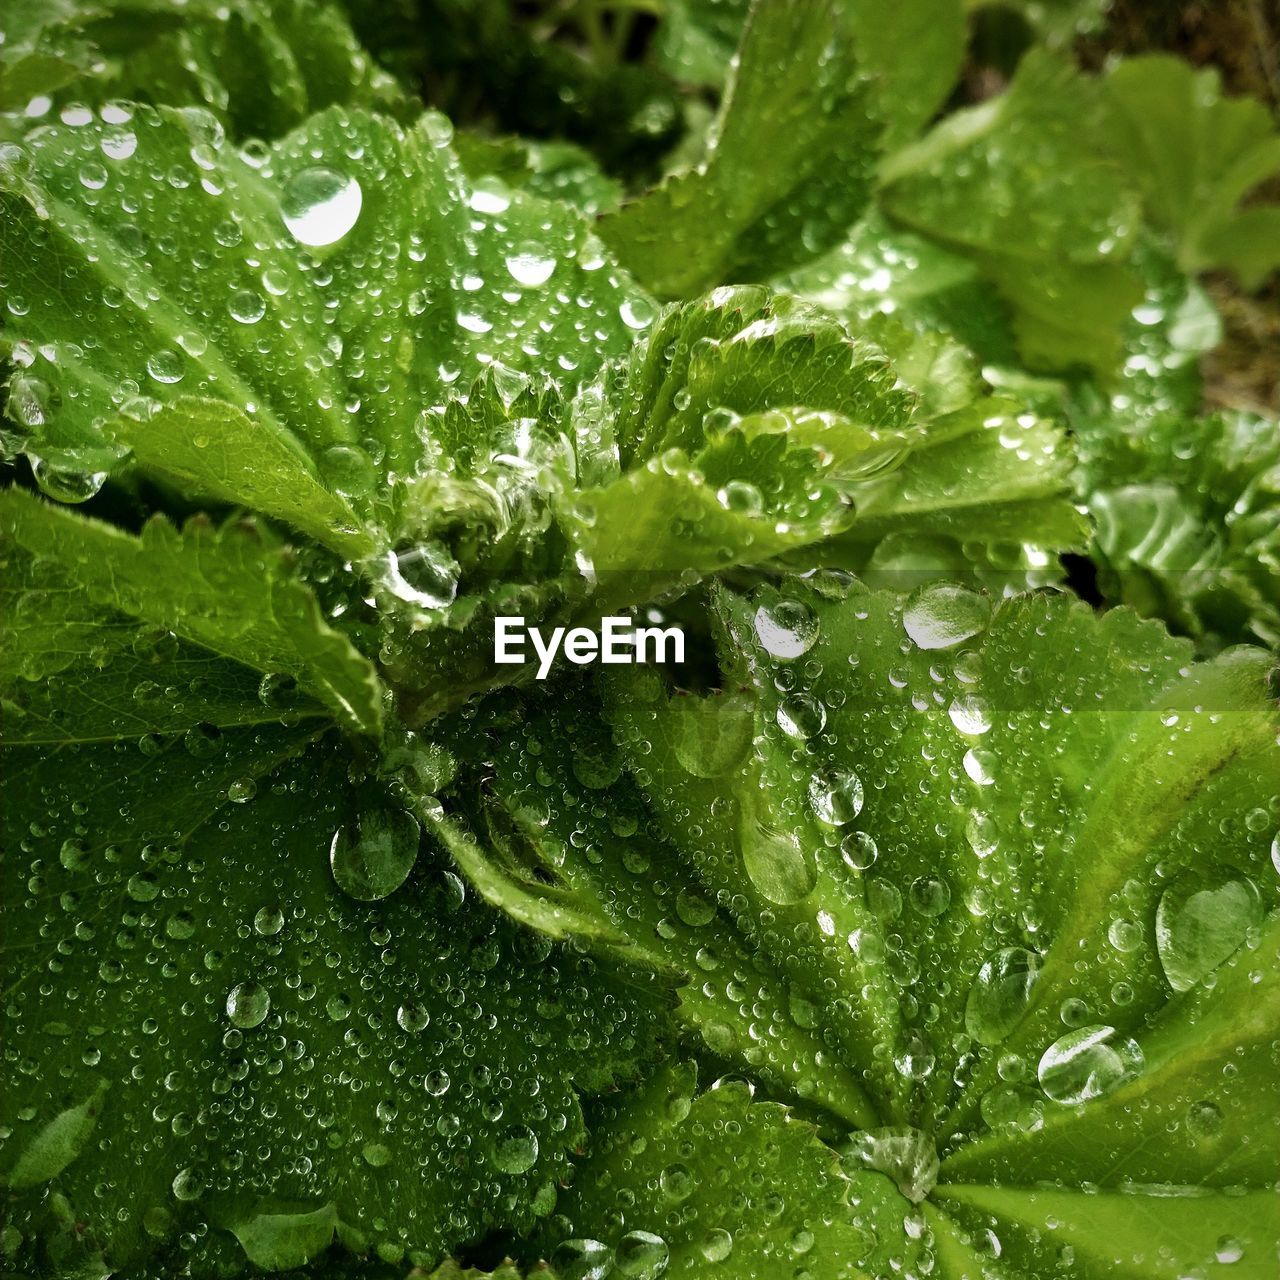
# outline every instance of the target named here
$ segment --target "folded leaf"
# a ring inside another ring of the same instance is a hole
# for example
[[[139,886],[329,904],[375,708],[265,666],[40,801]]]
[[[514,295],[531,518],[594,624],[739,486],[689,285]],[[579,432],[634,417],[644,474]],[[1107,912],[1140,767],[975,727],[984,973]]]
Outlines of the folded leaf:
[[[371,663],[323,620],[316,599],[291,570],[287,555],[251,527],[231,525],[220,530],[204,519],[191,520],[181,531],[156,516],[138,537],[11,489],[0,495],[0,534],[35,558],[26,575],[40,617],[32,650],[20,632],[15,647],[17,659],[34,663],[32,679],[44,674],[50,652],[74,645],[90,624],[83,606],[55,604],[51,622],[43,607],[42,562],[51,564],[54,591],[76,590],[95,606],[93,618],[117,613],[171,633],[215,655],[231,659],[274,677],[290,676],[348,729],[376,734],[382,720],[381,685]],[[28,605],[21,587],[15,605],[19,617]]]
[[[665,298],[691,297],[714,285],[767,279],[833,244],[866,206],[879,126],[872,116],[872,97],[856,59],[852,37],[835,0],[809,4],[780,0],[754,5],[746,24],[705,160],[694,170],[680,173],[600,221],[600,234],[636,279]]]
[[[1211,650],[1242,640],[1280,645],[1280,430],[1275,422],[1240,412],[1198,417],[1165,412],[1141,417],[1113,412],[1079,415],[1075,430],[1081,446],[1080,495],[1093,516],[1101,587],[1108,599],[1129,603],[1146,615],[1161,617]]]
[[[880,115],[886,122],[885,147],[887,151],[908,140],[944,101],[959,72],[965,41],[964,6],[960,0],[925,0],[905,8],[885,0],[837,0],[836,7],[855,41],[860,66],[875,83]],[[748,0],[675,0],[666,6],[656,38],[658,51],[663,61],[680,80],[719,87],[724,84],[750,8]]]
[[[818,1141],[812,1128],[775,1103],[752,1100],[752,1090],[744,1081],[722,1080],[695,1097],[694,1071],[678,1067],[665,1070],[636,1093],[595,1109],[591,1152],[575,1171],[574,1183],[556,1202],[560,1231],[545,1240],[554,1272],[565,1277],[584,1274],[583,1264],[594,1263],[602,1275],[611,1263],[620,1274],[701,1277],[718,1266],[770,1280],[794,1277],[797,1264],[834,1278],[860,1276],[859,1264],[871,1251],[874,1227],[884,1225],[846,1202],[854,1186],[841,1174],[835,1152]]]
[[[189,428],[173,418],[154,426],[156,408],[192,396],[228,404],[228,422],[262,433],[264,451],[277,459],[306,459],[332,496],[313,509],[300,491],[293,510],[266,509],[311,528],[330,528],[340,499],[387,541],[394,536],[395,482],[432,458],[422,416],[489,365],[554,371],[568,390],[625,350],[653,313],[650,304],[608,264],[579,216],[461,173],[447,148],[449,126],[430,114],[409,130],[384,117],[332,108],[269,148],[243,154],[225,142],[215,120],[201,113],[137,108],[129,121],[127,145],[112,142],[119,125],[91,124],[37,131],[0,172],[9,343],[21,372],[9,395],[9,415],[45,489],[61,500],[84,500],[125,457],[133,435],[143,439],[146,466],[190,470]],[[223,466],[215,496],[251,507],[262,496],[245,467],[234,476]],[[52,272],[64,283],[56,292],[42,284]],[[197,477],[199,496],[209,496],[208,475]],[[168,423],[174,423],[174,458],[168,457]]]

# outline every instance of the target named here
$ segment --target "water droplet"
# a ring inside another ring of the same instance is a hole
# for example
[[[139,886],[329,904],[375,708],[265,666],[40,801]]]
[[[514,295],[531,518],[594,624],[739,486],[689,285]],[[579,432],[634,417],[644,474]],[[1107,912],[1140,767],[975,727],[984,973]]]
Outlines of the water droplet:
[[[804,900],[812,892],[817,880],[816,861],[803,847],[795,831],[777,828],[747,812],[745,805],[739,828],[740,843],[744,867],[748,878],[765,899],[779,905],[790,905]]]
[[[752,517],[758,517],[764,510],[764,498],[758,487],[746,481],[732,479],[717,492],[717,499],[721,506],[728,511]]]
[[[172,349],[162,349],[148,357],[146,365],[149,376],[158,383],[169,385],[179,383],[185,375],[185,361],[181,353]]]
[[[788,660],[802,656],[810,650],[818,638],[819,624],[816,615],[808,605],[799,601],[782,600],[760,607],[754,616],[754,628],[760,644],[772,657]]]
[[[429,543],[388,553],[383,581],[388,590],[398,599],[428,609],[442,609],[452,603],[457,593],[460,571],[459,566],[447,553],[433,544]]]
[[[826,723],[826,711],[822,703],[808,693],[795,693],[782,700],[777,709],[776,720],[783,732],[792,738],[806,739],[821,733]]]
[[[619,306],[619,315],[625,325],[634,330],[642,330],[652,324],[657,314],[657,308],[647,299],[639,296],[625,301]]]
[[[551,1261],[554,1274],[564,1280],[605,1280],[613,1267],[613,1251],[600,1241],[589,1239],[572,1239],[562,1242],[553,1252]]]
[[[1053,1101],[1063,1104],[1081,1103],[1109,1092],[1140,1073],[1144,1064],[1141,1049],[1134,1040],[1123,1037],[1112,1026],[1090,1025],[1068,1032],[1047,1048],[1038,1065],[1038,1079],[1045,1094]]]
[[[964,694],[954,699],[949,708],[949,719],[960,734],[975,736],[985,734],[992,726],[990,706],[984,698],[974,694]]]
[[[949,583],[932,583],[917,589],[909,599],[904,609],[903,622],[906,632],[919,648],[929,650],[951,648],[982,632],[990,622],[991,605],[988,599],[963,587]]]
[[[284,925],[284,914],[277,904],[260,909],[254,916],[254,930],[260,937],[273,937],[279,933]]]
[[[503,213],[509,208],[511,201],[509,189],[501,179],[493,175],[485,175],[476,180],[468,201],[471,209],[477,212],[493,214]]]
[[[935,876],[921,876],[912,881],[909,891],[909,900],[912,908],[920,914],[930,918],[938,916],[945,912],[951,900],[951,890],[946,880]]]
[[[671,1201],[678,1202],[688,1198],[694,1189],[695,1184],[692,1174],[686,1165],[677,1162],[665,1167],[659,1175],[659,1186],[665,1196]]]
[[[545,252],[538,244],[531,244],[520,246],[517,252],[506,256],[505,263],[510,274],[519,284],[532,287],[544,284],[554,272],[556,264],[555,257]]]
[[[661,1237],[645,1231],[637,1230],[629,1232],[619,1241],[616,1251],[615,1267],[619,1275],[637,1280],[654,1280],[665,1271],[669,1260],[669,1248]]]
[[[256,982],[248,981],[233,987],[226,1000],[226,1012],[233,1025],[242,1029],[249,1029],[259,1026],[266,1018],[270,1009],[270,996],[266,989]]]
[[[363,197],[362,189],[356,180],[327,167],[316,166],[302,170],[289,181],[283,193],[281,204],[281,215],[288,230],[299,243],[311,247],[328,246],[343,238],[354,226],[361,212]]]
[[[859,872],[869,869],[877,860],[879,853],[878,845],[872,836],[864,831],[856,831],[845,836],[841,842],[841,855],[848,868]]]
[[[1242,1241],[1235,1237],[1228,1235],[1223,1235],[1218,1240],[1215,1247],[1215,1257],[1219,1264],[1226,1265],[1232,1265],[1239,1262],[1244,1257],[1245,1249]]]
[[[700,1250],[704,1258],[709,1262],[715,1263],[726,1260],[732,1252],[734,1243],[732,1233],[722,1228],[714,1228],[707,1231],[700,1244]]]
[[[537,1159],[539,1148],[537,1137],[531,1129],[523,1125],[513,1125],[505,1130],[498,1138],[494,1152],[494,1164],[503,1172],[517,1174],[525,1172],[533,1166]]]
[[[1214,872],[1191,872],[1178,877],[1161,895],[1156,916],[1156,941],[1159,958],[1168,982],[1175,991],[1184,992],[1200,982],[1227,959],[1242,945],[1248,932],[1260,923],[1264,912],[1257,886],[1245,877],[1224,869]]]
[[[852,821],[861,813],[864,802],[864,791],[861,781],[855,772],[839,768],[834,768],[814,774],[810,781],[808,791],[811,806],[820,821],[830,826],[842,826]]]
[[[413,815],[404,810],[382,807],[372,807],[361,811],[355,820],[339,829],[333,837],[330,853],[330,864],[334,878],[339,887],[351,897],[361,901],[374,901],[387,897],[403,884],[413,867],[418,854],[420,827]]]
[[[430,1019],[429,1011],[425,1005],[419,1001],[410,999],[401,1005],[397,1011],[396,1019],[398,1024],[404,1031],[412,1033],[420,1032],[428,1026]]]
[[[968,1033],[981,1044],[994,1045],[1005,1039],[1015,1027],[1029,1006],[1033,989],[1039,977],[1042,964],[1040,955],[1024,948],[1013,947],[997,950],[983,963],[969,992],[965,1010],[965,1026]]]
[[[257,792],[257,782],[249,776],[234,780],[229,784],[227,794],[231,802],[242,804],[247,803],[255,797]]]
[[[1186,1125],[1188,1133],[1198,1141],[1211,1141],[1222,1133],[1224,1122],[1223,1114],[1219,1107],[1209,1100],[1202,1100],[1192,1105],[1187,1114]]]
[[[931,1136],[919,1130],[904,1126],[857,1132],[844,1150],[844,1163],[851,1173],[855,1168],[870,1168],[885,1174],[895,1182],[904,1195],[915,1205],[927,1198],[937,1183],[940,1165],[936,1146]]]
[[[228,310],[233,319],[240,323],[247,325],[255,324],[264,317],[266,309],[265,299],[255,291],[246,289],[235,292],[228,303]]]

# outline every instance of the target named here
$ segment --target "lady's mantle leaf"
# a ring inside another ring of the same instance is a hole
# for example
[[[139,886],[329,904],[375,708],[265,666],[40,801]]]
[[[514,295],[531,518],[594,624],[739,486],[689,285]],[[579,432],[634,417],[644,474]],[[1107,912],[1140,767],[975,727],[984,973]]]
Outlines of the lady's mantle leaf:
[[[692,1067],[667,1068],[637,1092],[593,1108],[591,1150],[558,1202],[544,1239],[554,1272],[565,1277],[584,1275],[583,1264],[594,1260],[599,1275],[701,1277],[721,1271],[768,1280],[792,1280],[798,1267],[832,1280],[852,1280],[865,1274],[859,1266],[873,1252],[872,1217],[859,1206],[855,1185],[842,1174],[835,1151],[819,1142],[813,1129],[776,1103],[755,1101],[746,1082],[724,1079],[696,1097]]]
[[[1188,645],[1120,610],[1102,617],[1060,598],[1020,598],[998,605],[959,587],[933,583],[909,597],[827,587],[820,580],[747,599],[722,596],[724,693],[692,716],[650,676],[616,680],[608,698],[617,750],[583,737],[580,716],[549,707],[523,729],[523,743],[488,749],[493,800],[472,821],[524,851],[531,885],[548,877],[644,949],[689,972],[680,1017],[718,1055],[867,1129],[850,1154],[921,1198],[938,1258],[980,1253],[988,1229],[1042,1272],[1041,1243],[1024,1233],[1041,1195],[1011,1188],[1056,1184],[1064,1222],[1087,1221],[1089,1191],[1128,1192],[1131,1220],[1104,1257],[1077,1246],[1091,1276],[1109,1260],[1160,1255],[1182,1271],[1211,1263],[1216,1240],[1239,1239],[1258,1275],[1266,1274],[1280,1108],[1275,1061],[1280,989],[1272,980],[1280,890],[1273,863],[1280,824],[1276,709],[1265,696],[1268,655],[1240,649],[1195,666]],[[1177,1198],[1206,1225],[1169,1240]],[[942,1156],[935,1190],[924,1157]],[[753,725],[749,743],[740,733],[745,701]],[[1147,1137],[1153,1111],[1163,1137]]]
[[[310,590],[291,572],[288,554],[250,526],[230,525],[221,529],[198,517],[178,531],[162,517],[153,518],[138,537],[14,490],[0,494],[0,535],[37,559],[29,574],[38,601],[42,586],[38,563],[47,562],[60,589],[72,584],[106,614],[122,613],[145,625],[164,629],[214,654],[241,662],[265,674],[289,677],[326,707],[345,728],[376,734],[382,717],[382,689],[372,665],[345,638],[328,627]],[[55,619],[59,630],[72,619],[60,611]],[[18,638],[17,655],[25,654],[25,640]]]
[[[674,175],[661,186],[600,220],[600,232],[624,266],[657,295],[669,298],[691,297],[714,285],[764,279],[801,262],[834,243],[861,212],[869,199],[874,150],[881,126],[873,118],[873,96],[856,60],[853,40],[834,0],[811,3],[771,0],[752,7],[704,160],[696,169]]]
[[[174,1272],[233,1274],[237,1253],[265,1266],[296,1266],[337,1233],[347,1246],[425,1267],[496,1222],[526,1224],[549,1207],[551,1186],[584,1136],[576,1090],[602,1088],[629,1071],[653,1036],[654,996],[598,972],[589,961],[507,927],[448,871],[417,852],[417,823],[312,716],[264,725],[217,719],[235,680],[227,662],[207,664],[201,682],[181,683],[187,665],[165,662],[156,674],[175,683],[163,701],[137,700],[138,716],[90,740],[74,704],[62,707],[63,741],[8,744],[4,760],[4,1044],[23,1046],[2,1100],[9,1182],[32,1187],[6,1205],[24,1272],[56,1264],[58,1205],[74,1216],[76,1241],[100,1257],[101,1274],[119,1271],[171,1240]],[[375,902],[356,901],[339,888],[350,841],[371,813],[397,813],[416,863],[403,887]],[[141,673],[135,654],[124,652],[95,677],[100,693],[113,676],[128,703]],[[107,1089],[92,1132],[67,1110]]]
[[[26,111],[37,122],[56,105],[107,107],[108,115],[120,115],[122,99],[210,108],[226,122],[236,137],[275,137],[300,123],[308,113],[335,104],[405,109],[408,97],[357,43],[339,5],[322,0],[17,0],[13,24],[6,10],[6,40],[0,53],[0,111]]]
[[[1198,638],[1209,651],[1242,639],[1280,645],[1280,429],[1276,422],[1241,413],[1225,413],[1199,418],[1173,413],[1138,416],[1116,412],[1081,415],[1075,426],[1082,459],[1078,487],[1096,523],[1095,546],[1101,569],[1100,584],[1108,598],[1133,605],[1142,613],[1163,617],[1177,629]]]
[[[1186,270],[1231,269],[1247,288],[1257,288],[1280,264],[1280,205],[1254,202],[1241,209],[1239,203],[1280,171],[1280,133],[1264,104],[1247,98],[1223,98],[1217,69],[1197,70],[1179,58],[1157,54],[1120,61],[1105,78],[1105,89],[1113,109],[1112,146],[1144,196],[1153,223],[1172,234],[1180,266]]]
[[[1059,369],[1079,364],[1109,376],[1118,363],[1120,328],[1141,292],[1126,263],[1137,220],[1136,203],[1119,168],[1105,149],[1106,115],[1100,88],[1049,55],[1033,52],[1024,58],[1008,91],[986,103],[952,114],[917,143],[898,152],[883,166],[881,204],[891,217],[971,257],[1012,307],[1021,355],[1031,367]]]
[[[546,204],[484,179],[466,180],[448,150],[449,125],[431,114],[409,129],[374,114],[330,109],[273,145],[237,151],[205,113],[137,108],[125,127],[95,123],[38,130],[6,155],[0,177],[7,339],[20,371],[9,394],[9,415],[45,489],[60,500],[84,500],[124,461],[135,438],[139,463],[161,476],[191,476],[197,495],[254,504],[309,531],[332,528],[349,506],[383,543],[395,540],[398,479],[445,465],[430,437],[429,414],[489,366],[554,372],[568,388],[623,352],[652,315],[651,305],[608,264],[583,220],[563,206]],[[219,413],[264,435],[261,453],[318,478],[331,496],[312,507],[303,491],[291,505],[253,483],[250,468],[193,462],[194,442]],[[359,538],[342,534],[344,546],[359,551]]]

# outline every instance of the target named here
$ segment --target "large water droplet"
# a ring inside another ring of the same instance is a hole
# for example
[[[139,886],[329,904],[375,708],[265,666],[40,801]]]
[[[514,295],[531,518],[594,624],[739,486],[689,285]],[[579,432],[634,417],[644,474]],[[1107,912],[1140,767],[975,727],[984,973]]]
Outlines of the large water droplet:
[[[361,212],[363,197],[362,189],[355,179],[323,166],[314,166],[300,171],[286,184],[281,201],[281,215],[286,226],[297,242],[310,247],[320,247],[335,243],[347,234],[355,224]]]
[[[1024,948],[1011,947],[998,950],[983,963],[968,995],[965,1012],[965,1029],[978,1042],[985,1045],[997,1044],[1009,1035],[1029,1006],[1033,989],[1039,977],[1042,964],[1040,955]]]
[[[248,981],[235,986],[229,993],[226,1002],[226,1012],[233,1025],[242,1029],[251,1029],[261,1024],[268,1015],[270,1008],[270,996],[266,989],[257,982]]]
[[[754,625],[760,644],[773,657],[788,660],[800,657],[811,649],[819,635],[819,623],[812,609],[802,601],[780,600],[772,604],[761,606],[755,614]]]
[[[833,826],[842,826],[854,820],[861,812],[864,802],[863,786],[857,774],[850,770],[835,768],[818,772],[811,778],[808,789],[809,800],[818,819],[825,824]]]
[[[494,1150],[494,1164],[504,1172],[514,1174],[523,1173],[533,1166],[538,1156],[539,1146],[537,1138],[531,1129],[522,1125],[513,1125],[504,1131],[499,1137]]]
[[[748,878],[765,899],[779,905],[790,905],[804,900],[813,890],[817,877],[815,858],[805,850],[795,832],[778,828],[758,818],[744,806],[739,832],[743,862]]]
[[[330,864],[335,881],[346,894],[360,901],[380,900],[393,892],[405,881],[417,858],[420,833],[418,821],[408,811],[379,807],[363,810],[355,820],[339,829],[333,837],[330,853]]]
[[[844,1153],[844,1163],[851,1173],[855,1168],[869,1168],[887,1174],[912,1203],[919,1203],[928,1197],[936,1184],[940,1166],[939,1156],[933,1139],[922,1131],[908,1127],[894,1127],[860,1132],[852,1137]]]
[[[636,1230],[625,1234],[617,1245],[615,1265],[618,1275],[636,1280],[654,1280],[666,1270],[669,1258],[669,1248],[661,1237],[646,1231]]]
[[[1165,976],[1176,992],[1188,991],[1230,957],[1245,940],[1246,934],[1261,922],[1264,908],[1257,887],[1246,877],[1224,870],[1217,872],[1184,874],[1168,886],[1162,895],[1156,913],[1156,943]]]
[[[1064,1104],[1081,1103],[1109,1092],[1138,1074],[1144,1065],[1142,1051],[1134,1040],[1121,1036],[1112,1026],[1090,1025],[1071,1030],[1048,1047],[1038,1064],[1038,1079],[1045,1094],[1053,1101]]]
[[[991,605],[988,599],[965,588],[951,583],[934,583],[919,588],[909,599],[903,612],[903,624],[908,635],[920,649],[933,650],[953,647],[980,633],[990,623]]]
[[[566,1280],[605,1280],[613,1267],[614,1256],[612,1250],[602,1242],[591,1239],[571,1239],[563,1242],[553,1251],[551,1260],[555,1275]]]

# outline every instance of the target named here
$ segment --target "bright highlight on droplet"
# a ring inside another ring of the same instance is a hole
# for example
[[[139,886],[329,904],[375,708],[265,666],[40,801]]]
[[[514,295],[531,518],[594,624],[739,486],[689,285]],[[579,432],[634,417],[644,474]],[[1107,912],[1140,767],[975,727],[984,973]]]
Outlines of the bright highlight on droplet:
[[[281,213],[285,225],[298,242],[309,247],[328,246],[343,238],[354,226],[362,210],[363,196],[361,187],[355,179],[322,165],[302,170],[289,181],[282,196]]]

